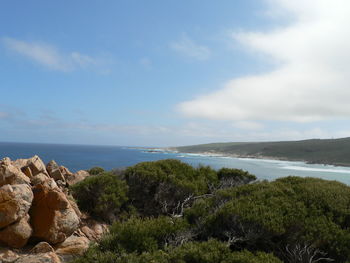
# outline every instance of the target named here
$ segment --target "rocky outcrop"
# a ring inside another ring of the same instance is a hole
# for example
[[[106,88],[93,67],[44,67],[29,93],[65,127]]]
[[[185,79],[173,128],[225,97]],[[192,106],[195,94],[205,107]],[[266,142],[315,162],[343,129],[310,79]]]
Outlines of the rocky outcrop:
[[[46,167],[43,161],[36,155],[28,159],[19,159],[12,162],[13,164],[14,165],[23,171],[25,171],[25,174],[29,177],[34,176],[40,173],[48,174],[46,170]]]
[[[0,159],[0,262],[8,262],[25,263],[37,262],[56,263],[65,262],[84,252],[88,247],[90,240],[97,241],[108,227],[96,222],[92,223],[83,218],[84,224],[80,218],[82,215],[74,199],[68,196],[68,186],[78,182],[90,175],[86,170],[74,173],[52,161],[46,166],[38,156],[27,159],[20,159],[12,161],[8,158]],[[2,250],[1,246],[6,246]],[[25,249],[19,249],[25,246]]]

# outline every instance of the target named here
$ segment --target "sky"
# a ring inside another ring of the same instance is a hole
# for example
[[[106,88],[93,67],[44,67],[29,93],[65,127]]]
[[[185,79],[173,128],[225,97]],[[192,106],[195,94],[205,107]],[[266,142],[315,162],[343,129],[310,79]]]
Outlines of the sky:
[[[337,138],[350,136],[350,29],[350,2],[346,0],[219,0],[181,0],[177,1],[151,0],[56,1],[36,0],[30,1],[6,0],[0,3],[0,141],[138,146],[172,146],[216,142],[296,140],[314,138]]]

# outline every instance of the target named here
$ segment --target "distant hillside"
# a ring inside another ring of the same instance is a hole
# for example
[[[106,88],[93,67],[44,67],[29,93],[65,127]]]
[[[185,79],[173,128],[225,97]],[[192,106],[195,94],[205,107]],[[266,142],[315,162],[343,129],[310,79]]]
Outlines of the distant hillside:
[[[350,138],[343,138],[339,139],[316,139],[297,141],[264,142],[245,142],[223,143],[215,143],[171,148],[180,152],[193,153],[216,153],[232,155],[239,157],[268,158],[273,158],[296,161],[305,161],[309,163],[331,164],[341,166],[350,166]]]

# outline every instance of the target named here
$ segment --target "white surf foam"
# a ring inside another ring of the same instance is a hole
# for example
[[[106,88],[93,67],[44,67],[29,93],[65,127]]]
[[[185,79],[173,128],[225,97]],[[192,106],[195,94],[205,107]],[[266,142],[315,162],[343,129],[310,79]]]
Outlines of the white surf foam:
[[[338,169],[331,166],[329,167],[331,168],[316,168],[312,167],[294,166],[285,166],[280,168],[285,169],[291,170],[304,171],[316,172],[333,173],[343,173],[350,174],[350,169]]]

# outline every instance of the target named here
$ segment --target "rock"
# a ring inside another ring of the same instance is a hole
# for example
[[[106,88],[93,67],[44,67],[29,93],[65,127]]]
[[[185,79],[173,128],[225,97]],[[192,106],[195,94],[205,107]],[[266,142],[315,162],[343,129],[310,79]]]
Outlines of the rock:
[[[31,178],[31,183],[34,185],[40,184],[44,184],[47,179],[49,179],[49,178],[46,174],[42,173],[40,173],[36,175]]]
[[[23,218],[19,221],[12,224],[0,231],[0,243],[1,243],[13,248],[20,248],[26,245],[28,240],[32,233],[32,229],[28,222],[29,221],[29,217],[27,214],[27,216]]]
[[[77,204],[74,200],[74,198],[70,195],[66,195],[69,202],[71,206],[79,218],[83,217],[82,216],[82,214]]]
[[[12,263],[16,261],[19,257],[18,254],[14,253],[12,250],[6,249],[1,249],[0,252],[0,262],[3,263]]]
[[[69,185],[72,185],[77,183],[83,180],[90,175],[87,171],[83,170],[81,170],[73,174],[69,174],[66,176],[66,180]]]
[[[64,193],[57,188],[51,188],[46,185],[39,184],[33,187],[34,198],[31,210],[30,209],[31,220],[31,224],[34,230],[33,237],[37,238],[37,239],[49,242],[51,244],[56,244],[62,242],[74,232],[78,227],[80,221],[74,210],[71,206]]]
[[[28,255],[22,257],[17,260],[16,263],[61,263],[61,261],[59,257],[54,253],[52,252],[48,252],[50,253],[44,253]]]
[[[60,180],[64,182],[65,180],[65,179],[59,167],[55,161],[53,160],[47,164],[46,168],[51,178],[52,178],[56,181]]]
[[[32,178],[33,176],[32,172],[28,166],[26,166],[21,169],[21,170],[27,177]]]
[[[84,225],[80,228],[81,231],[89,240],[94,241],[99,241],[105,233],[107,233],[109,229],[107,224],[101,223],[98,222],[92,219],[88,219],[84,221],[83,222]]]
[[[0,186],[2,186],[8,184],[28,184],[30,183],[30,179],[16,166],[12,164],[9,158],[5,158],[0,161]]]
[[[47,174],[46,167],[42,160],[36,155],[35,156],[27,160],[27,165],[30,169],[32,173],[33,176],[38,175],[36,174],[42,173]]]
[[[21,184],[17,185],[7,185],[0,187],[0,228],[7,226],[19,220],[25,216],[28,212],[33,200],[33,194],[30,187],[25,184]]]
[[[12,160],[12,164],[19,168],[19,169],[23,169],[23,168],[27,167],[28,159],[18,159],[13,161]]]
[[[63,242],[55,246],[56,252],[56,253],[66,261],[70,260],[79,255],[81,255],[88,249],[90,241],[85,237],[81,237],[75,236],[72,235]]]
[[[46,242],[42,242],[38,243],[34,248],[31,248],[33,249],[29,252],[33,254],[43,253],[54,252],[54,250],[52,246]]]
[[[69,169],[63,166],[60,166],[59,168],[64,177],[66,178],[66,176],[74,175],[73,174],[73,173],[69,171]]]

